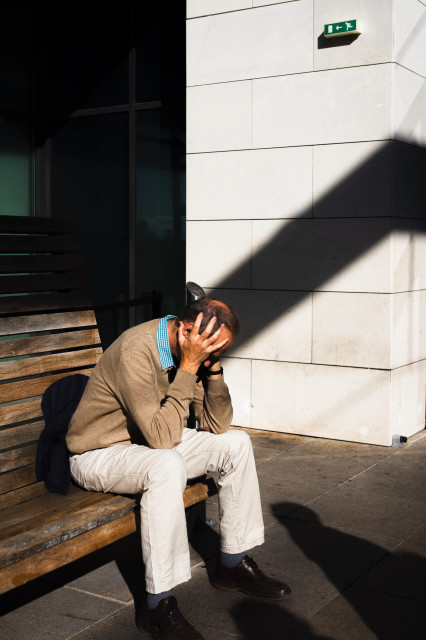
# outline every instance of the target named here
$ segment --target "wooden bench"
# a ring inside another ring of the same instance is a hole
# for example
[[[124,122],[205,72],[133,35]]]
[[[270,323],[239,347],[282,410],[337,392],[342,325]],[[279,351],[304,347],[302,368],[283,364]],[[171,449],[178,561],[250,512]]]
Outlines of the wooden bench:
[[[41,396],[49,385],[60,378],[75,373],[89,374],[103,353],[77,241],[69,224],[52,219],[0,216],[0,594],[5,592],[90,553],[136,531],[135,497],[89,492],[72,485],[67,496],[49,493],[42,482],[37,482],[35,471],[37,440],[44,426],[41,410]],[[213,483],[202,480],[184,491],[185,508],[198,503],[216,492]]]

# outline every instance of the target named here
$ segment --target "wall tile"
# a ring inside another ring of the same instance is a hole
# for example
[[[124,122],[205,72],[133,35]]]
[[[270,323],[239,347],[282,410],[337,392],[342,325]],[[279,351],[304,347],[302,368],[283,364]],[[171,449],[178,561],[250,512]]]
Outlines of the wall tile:
[[[187,0],[187,18],[191,18],[201,16],[219,13],[223,12],[247,9],[252,7],[252,0]]]
[[[426,175],[426,150],[416,146],[395,142],[394,145],[394,164],[393,187],[394,198],[393,203],[393,215],[397,217],[417,218],[426,220],[426,183],[424,178]]]
[[[391,215],[392,144],[388,142],[373,142],[356,143],[329,145],[321,145],[313,147],[313,217],[374,217]]]
[[[295,2],[295,1],[299,2],[302,0],[253,0],[253,7],[256,7],[270,5],[281,3],[291,2]]]
[[[253,221],[253,256],[252,287],[258,289],[304,290],[385,293],[390,291],[390,219],[350,218],[352,219],[304,219],[288,221]]]
[[[390,315],[390,296],[385,294],[335,293],[313,293],[313,363],[358,367],[379,368],[385,369],[390,367],[390,346],[391,338]]]
[[[401,367],[426,358],[426,327],[425,323],[426,315],[426,291],[415,291],[395,294],[391,296],[392,322],[392,329],[391,368]]]
[[[224,376],[231,395],[233,408],[233,419],[232,424],[235,426],[245,427],[249,428],[251,425],[251,361],[246,359],[227,357],[223,357],[221,361],[224,371]]]
[[[252,91],[252,81],[248,81],[187,88],[187,153],[247,148],[251,148]]]
[[[386,371],[344,367],[322,366],[306,364],[252,361],[252,427],[283,432],[384,445],[392,444],[389,429],[389,406],[390,374]]]
[[[386,0],[333,0],[323,0],[315,3],[314,34],[314,70],[359,66],[392,61],[392,2]],[[356,19],[361,23],[361,33],[357,38],[350,41],[345,38],[325,39],[324,34],[324,24]]]
[[[390,429],[392,435],[402,435],[408,437],[419,431],[424,430],[425,422],[425,399],[426,377],[426,359],[420,362],[396,369],[391,372],[391,392]]]
[[[394,0],[394,28],[393,59],[403,66],[425,77],[426,77],[426,7],[421,5],[421,0]]]
[[[232,306],[240,316],[241,332],[235,344],[230,350],[230,354],[237,357],[300,362],[311,362],[312,324],[312,293],[287,291],[231,290],[214,290],[206,289],[207,295],[223,300]]]
[[[418,220],[393,219],[392,244],[392,262],[391,266],[392,282],[391,286],[394,292],[400,292],[426,289],[426,221]]]
[[[221,283],[226,287],[250,287],[251,267],[250,261],[251,251],[251,223],[246,221],[239,221],[203,222],[193,221],[187,223],[187,280],[194,281],[204,287],[213,287]]]
[[[257,148],[262,147],[293,146],[389,139],[391,122],[391,65],[385,64],[326,71],[274,78],[253,80],[253,146]]]
[[[312,217],[312,150],[309,146],[296,148],[274,149],[187,155],[187,219],[239,219]]]
[[[422,77],[398,65],[393,65],[393,128],[392,135],[394,139],[411,144],[426,146],[426,80]]]
[[[305,72],[313,69],[312,23],[313,19],[313,0],[305,0],[301,2],[282,3],[249,11],[241,11],[212,16],[189,21],[187,25],[187,82],[188,86]]]

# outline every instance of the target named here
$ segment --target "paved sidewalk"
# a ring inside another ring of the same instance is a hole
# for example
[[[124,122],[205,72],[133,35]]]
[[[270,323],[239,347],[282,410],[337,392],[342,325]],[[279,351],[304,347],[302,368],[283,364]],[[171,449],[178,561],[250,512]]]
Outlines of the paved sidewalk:
[[[252,552],[260,567],[289,583],[293,591],[292,597],[278,604],[259,601],[240,593],[224,593],[211,587],[208,577],[218,551],[218,533],[213,527],[197,531],[192,538],[191,553],[194,574],[191,581],[176,588],[176,593],[181,610],[208,640],[425,640],[426,631],[426,431],[416,435],[402,448],[396,449],[256,431],[250,431],[255,449],[266,525],[266,543]],[[138,631],[134,623],[134,598],[141,598],[142,569],[137,538],[132,536],[92,556],[0,597],[0,638],[18,640],[69,640],[145,640],[148,636]],[[208,502],[208,517],[217,518],[217,500],[211,497]]]

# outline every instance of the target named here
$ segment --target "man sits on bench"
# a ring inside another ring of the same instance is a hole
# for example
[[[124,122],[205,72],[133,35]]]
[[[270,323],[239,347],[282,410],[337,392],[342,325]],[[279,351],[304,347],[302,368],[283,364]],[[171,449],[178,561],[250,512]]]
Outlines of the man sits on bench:
[[[202,636],[180,614],[172,587],[190,579],[190,563],[184,507],[182,495],[188,478],[195,478],[210,472],[216,472],[219,493],[221,551],[213,580],[214,587],[226,590],[241,590],[251,595],[274,600],[285,598],[291,591],[286,584],[266,576],[246,554],[247,550],[264,542],[264,532],[257,476],[250,438],[245,432],[229,430],[232,418],[232,407],[229,392],[224,380],[220,357],[231,345],[239,330],[238,317],[229,306],[217,300],[203,298],[187,305],[178,318],[170,316],[144,323],[128,330],[107,349],[93,371],[81,401],[71,421],[67,436],[72,476],[76,483],[89,490],[142,495],[140,504],[142,552],[146,570],[147,599],[137,620],[138,627],[164,639],[202,640]],[[186,428],[191,404],[197,421],[197,429]]]

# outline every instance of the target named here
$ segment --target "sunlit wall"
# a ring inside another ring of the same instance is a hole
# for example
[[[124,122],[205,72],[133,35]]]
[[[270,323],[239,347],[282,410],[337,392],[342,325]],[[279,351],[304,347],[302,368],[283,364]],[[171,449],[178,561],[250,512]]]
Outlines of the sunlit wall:
[[[242,336],[227,360],[225,371],[234,399],[235,425],[385,445],[391,445],[393,435],[411,435],[424,427],[426,366],[426,228],[425,224],[426,112],[426,5],[418,0],[339,0],[271,2],[264,0],[187,0],[187,277],[234,305],[242,317]],[[325,40],[324,24],[354,19],[362,23],[360,36]]]

